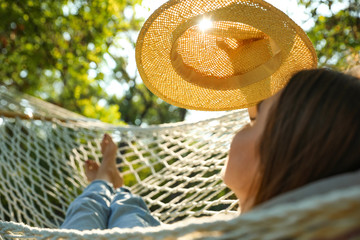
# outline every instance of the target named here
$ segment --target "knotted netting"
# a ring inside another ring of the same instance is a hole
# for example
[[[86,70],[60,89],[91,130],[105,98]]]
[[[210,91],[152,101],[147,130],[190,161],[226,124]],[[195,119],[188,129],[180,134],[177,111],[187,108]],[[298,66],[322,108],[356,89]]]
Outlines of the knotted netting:
[[[181,123],[147,127],[115,126],[86,118],[24,94],[9,92],[5,87],[0,87],[0,169],[1,173],[0,190],[0,239],[167,239],[341,239],[360,239],[360,187],[339,190],[293,203],[282,205],[269,209],[253,211],[239,217],[232,216],[237,212],[237,202],[234,196],[221,181],[219,174],[224,164],[231,139],[236,131],[249,120],[245,111],[230,112],[224,116],[195,123]],[[83,163],[88,159],[100,161],[100,142],[104,133],[110,133],[118,145],[117,167],[123,172],[125,184],[131,188],[132,192],[143,197],[153,214],[165,223],[174,223],[153,228],[144,228],[81,231],[57,229],[63,220],[68,206],[82,191],[87,184],[83,169]],[[210,219],[196,217],[218,215]],[[229,217],[218,213],[228,213]]]
[[[199,216],[208,216],[220,213],[237,212],[237,203],[234,196],[221,181],[220,175],[233,133],[248,120],[245,112],[234,112],[220,118],[194,123],[169,124],[144,128],[124,126],[115,126],[86,118],[26,95],[14,94],[1,87],[0,94],[0,104],[2,115],[0,119],[0,170],[2,174],[2,180],[0,184],[1,204],[0,218],[7,221],[15,221],[39,227],[58,227],[62,222],[68,205],[80,194],[87,183],[83,168],[84,162],[89,159],[101,162],[100,143],[104,133],[110,133],[118,145],[117,165],[123,174],[125,185],[130,187],[132,192],[143,197],[152,213],[165,223],[171,223],[188,217]]]

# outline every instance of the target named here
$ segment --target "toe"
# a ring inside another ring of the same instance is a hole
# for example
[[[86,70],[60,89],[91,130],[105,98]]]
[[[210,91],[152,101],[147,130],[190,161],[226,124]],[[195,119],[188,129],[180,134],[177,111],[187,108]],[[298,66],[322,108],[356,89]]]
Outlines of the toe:
[[[91,170],[96,169],[100,166],[93,160],[87,160],[84,165],[85,170]]]
[[[100,167],[99,166],[98,163],[92,160],[89,160],[89,164],[92,169],[96,169]]]
[[[103,153],[104,150],[106,146],[109,142],[108,136],[110,136],[108,134],[104,134],[103,138],[101,142],[101,152]]]

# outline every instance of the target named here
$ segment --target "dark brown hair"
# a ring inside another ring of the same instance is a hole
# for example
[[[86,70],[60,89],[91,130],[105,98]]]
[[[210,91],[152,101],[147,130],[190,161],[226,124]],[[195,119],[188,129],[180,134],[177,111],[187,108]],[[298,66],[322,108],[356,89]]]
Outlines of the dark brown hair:
[[[360,169],[360,82],[357,78],[334,71],[323,69],[302,71],[293,76],[270,111],[266,127],[259,144],[260,160],[260,170],[261,182],[253,205],[258,205],[278,195],[297,188],[317,180],[335,175]]]

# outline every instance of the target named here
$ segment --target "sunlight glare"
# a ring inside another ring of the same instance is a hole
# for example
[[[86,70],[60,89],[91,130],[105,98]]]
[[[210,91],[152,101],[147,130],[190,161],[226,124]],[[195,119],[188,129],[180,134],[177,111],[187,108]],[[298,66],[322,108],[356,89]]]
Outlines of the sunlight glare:
[[[199,23],[199,27],[201,31],[205,31],[211,28],[212,28],[213,24],[211,20],[207,18],[203,18]]]

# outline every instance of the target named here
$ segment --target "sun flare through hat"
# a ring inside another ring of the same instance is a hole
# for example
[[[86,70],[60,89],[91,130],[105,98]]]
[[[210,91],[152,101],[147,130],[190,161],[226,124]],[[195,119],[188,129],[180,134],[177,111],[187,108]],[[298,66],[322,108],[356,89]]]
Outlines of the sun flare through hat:
[[[315,68],[317,64],[317,59],[314,47],[304,31],[285,14],[265,1],[257,0],[170,0],[157,9],[147,20],[141,30],[136,45],[136,61],[139,72],[144,84],[156,95],[165,101],[179,107],[197,110],[216,111],[229,110],[250,107],[262,100],[271,96],[284,87],[293,74],[303,69]]]

